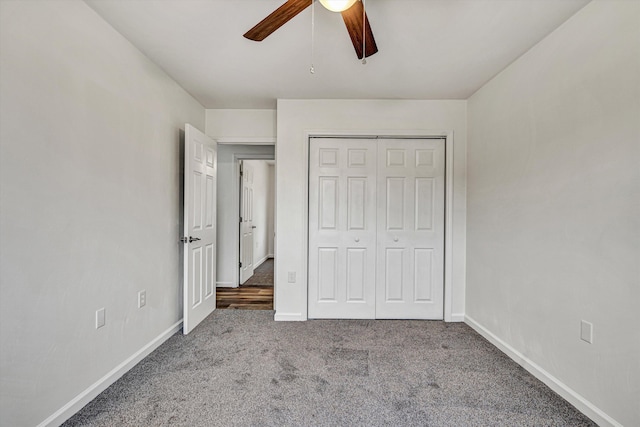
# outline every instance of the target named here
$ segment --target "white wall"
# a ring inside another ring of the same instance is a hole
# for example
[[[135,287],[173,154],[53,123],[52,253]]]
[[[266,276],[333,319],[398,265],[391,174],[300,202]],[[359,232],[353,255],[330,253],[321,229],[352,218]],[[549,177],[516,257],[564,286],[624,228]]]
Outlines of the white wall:
[[[271,192],[269,176],[269,166],[265,160],[245,160],[245,164],[252,168],[254,176],[253,179],[253,224],[256,228],[253,231],[254,244],[253,257],[253,264],[255,268],[265,261],[269,255],[268,238],[269,229],[274,227],[269,225],[269,197]]]
[[[274,145],[253,145],[219,144],[218,149],[218,181],[217,204],[217,286],[226,287],[238,287],[239,237],[239,207],[238,158],[257,158],[261,157],[274,158]]]
[[[640,425],[640,329],[637,316],[640,287],[640,2],[593,1],[469,99],[467,282],[466,312],[472,325],[499,340],[556,379],[577,395],[572,403],[582,398],[588,402],[577,405],[605,426],[614,420],[625,426]],[[580,340],[580,322],[584,319],[594,324],[593,345]]]
[[[181,321],[180,228],[180,133],[186,121],[203,129],[205,109],[81,1],[0,2],[0,93],[0,199],[1,209],[0,270],[0,426],[32,426],[41,423],[117,366],[165,332],[175,330]],[[106,307],[106,327],[95,330],[95,310]],[[147,289],[147,306],[137,309],[137,291]]]
[[[254,138],[275,138],[276,134],[276,110],[236,109],[206,109],[206,133],[214,139],[225,138],[240,138],[234,143],[245,143],[250,142]]]
[[[269,164],[268,167],[269,190],[267,212],[267,249],[268,257],[275,257],[275,248],[274,250],[275,242],[275,164]]]
[[[390,135],[404,131],[429,132],[454,131],[454,141],[453,248],[452,306],[454,318],[462,321],[464,310],[466,180],[466,101],[335,100],[279,100],[277,113],[276,180],[276,227],[277,231],[276,250],[276,320],[302,320],[307,318],[307,280],[306,276],[307,252],[305,237],[307,233],[306,207],[308,202],[306,192],[307,183],[306,166],[308,162],[306,147],[305,132],[311,131],[315,134],[334,131],[352,133],[376,134],[380,133]],[[296,283],[288,283],[288,272],[296,272]]]

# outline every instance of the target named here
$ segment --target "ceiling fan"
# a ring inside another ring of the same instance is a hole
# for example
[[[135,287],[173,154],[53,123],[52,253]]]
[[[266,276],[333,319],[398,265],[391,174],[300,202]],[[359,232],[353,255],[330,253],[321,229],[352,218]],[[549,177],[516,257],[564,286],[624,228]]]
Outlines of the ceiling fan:
[[[361,0],[319,0],[322,5],[329,10],[335,12],[340,12],[345,24],[358,58],[363,60],[363,50],[365,50],[365,57],[369,57],[378,51],[376,44],[363,4]],[[274,32],[283,25],[312,4],[314,0],[287,0],[285,3],[244,34],[245,38],[255,41],[261,41]]]

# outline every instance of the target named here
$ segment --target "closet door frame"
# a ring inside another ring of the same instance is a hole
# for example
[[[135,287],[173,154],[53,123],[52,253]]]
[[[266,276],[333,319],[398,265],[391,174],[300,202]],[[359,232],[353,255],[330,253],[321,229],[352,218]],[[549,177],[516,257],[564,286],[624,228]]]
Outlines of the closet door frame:
[[[308,308],[309,288],[308,284],[309,260],[309,164],[311,138],[316,138],[391,139],[445,139],[445,232],[444,255],[444,321],[448,322],[460,320],[453,318],[452,307],[453,269],[452,265],[453,221],[453,208],[454,160],[453,156],[454,148],[454,136],[452,130],[408,130],[404,131],[396,130],[392,132],[382,130],[378,131],[369,130],[365,131],[324,131],[305,131],[303,148],[305,161],[303,166],[307,184],[304,186],[303,197],[306,202],[302,220],[304,225],[303,245],[306,253],[302,274],[305,279],[305,285],[302,289],[301,296],[301,305],[304,309],[301,320],[308,320]]]

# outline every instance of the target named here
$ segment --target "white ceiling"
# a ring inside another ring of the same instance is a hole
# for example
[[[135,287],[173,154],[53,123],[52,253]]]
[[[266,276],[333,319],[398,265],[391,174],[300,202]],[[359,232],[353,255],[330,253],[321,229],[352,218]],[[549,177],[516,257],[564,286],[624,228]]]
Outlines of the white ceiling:
[[[315,48],[313,58],[315,74],[309,72],[311,61],[311,8],[307,9],[262,42],[249,41],[241,35],[282,4],[285,0],[84,0],[98,13],[207,108],[275,108],[276,99],[466,99],[490,79],[583,7],[590,0],[366,0],[366,9],[379,50],[364,66],[358,60],[340,15],[326,10],[317,2],[315,6]]]

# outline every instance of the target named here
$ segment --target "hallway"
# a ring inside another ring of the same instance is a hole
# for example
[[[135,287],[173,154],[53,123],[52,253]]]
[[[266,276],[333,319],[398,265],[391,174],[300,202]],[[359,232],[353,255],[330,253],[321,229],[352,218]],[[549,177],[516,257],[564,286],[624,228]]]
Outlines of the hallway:
[[[222,309],[266,310],[273,310],[274,258],[268,259],[255,270],[253,276],[244,284],[237,288],[217,288],[216,292],[217,308]]]

